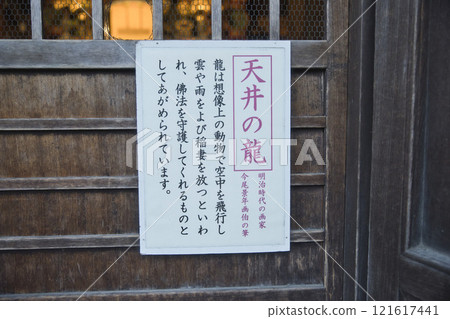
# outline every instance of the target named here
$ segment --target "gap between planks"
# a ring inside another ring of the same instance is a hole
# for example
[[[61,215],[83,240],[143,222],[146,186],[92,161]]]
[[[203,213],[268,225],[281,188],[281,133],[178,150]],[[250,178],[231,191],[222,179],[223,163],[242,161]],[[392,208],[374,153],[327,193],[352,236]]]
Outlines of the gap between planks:
[[[269,285],[264,286],[208,287],[186,288],[152,289],[126,290],[92,291],[86,292],[82,299],[85,300],[188,300],[318,300],[324,300],[326,290],[323,284],[320,283],[316,284]],[[30,293],[16,294],[0,294],[0,300],[76,300],[83,292],[73,291],[70,292]]]
[[[139,234],[100,234],[98,235],[69,235],[37,236],[10,236],[0,237],[0,251],[31,250],[54,249],[80,249],[84,248],[88,249],[97,248],[126,248],[132,245],[138,248],[139,244]],[[310,229],[308,230],[291,230],[291,243],[323,242],[325,237],[325,231],[322,229]]]
[[[68,190],[125,189],[137,189],[138,185],[138,176],[85,176],[83,177],[41,177],[19,178],[0,178],[0,191],[40,191],[47,190],[51,191]],[[306,174],[291,174],[291,186],[318,186],[325,185],[326,176],[322,173]]]
[[[88,130],[92,131],[105,130],[136,130],[137,127],[135,118],[38,118],[40,119],[34,118],[12,119],[0,119],[0,131],[71,131]],[[291,118],[291,128],[326,128],[326,116],[295,116]]]

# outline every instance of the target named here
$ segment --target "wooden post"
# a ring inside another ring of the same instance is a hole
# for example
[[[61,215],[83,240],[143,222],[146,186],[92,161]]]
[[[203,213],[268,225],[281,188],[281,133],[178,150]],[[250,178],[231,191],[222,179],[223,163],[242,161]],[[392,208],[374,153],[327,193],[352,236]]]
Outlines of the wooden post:
[[[211,0],[212,2],[211,18],[212,20],[212,40],[221,40],[222,38],[222,17],[221,4],[221,0]]]
[[[92,0],[92,17],[93,39],[95,40],[103,40],[103,11],[102,0]]]
[[[270,12],[269,16],[270,22],[270,40],[279,40],[280,36],[280,0],[270,0]]]
[[[162,40],[163,38],[163,5],[162,0],[153,0],[153,40]]]
[[[32,39],[35,40],[41,40],[42,38],[42,15],[41,4],[41,0],[31,0],[31,19],[32,35]]]

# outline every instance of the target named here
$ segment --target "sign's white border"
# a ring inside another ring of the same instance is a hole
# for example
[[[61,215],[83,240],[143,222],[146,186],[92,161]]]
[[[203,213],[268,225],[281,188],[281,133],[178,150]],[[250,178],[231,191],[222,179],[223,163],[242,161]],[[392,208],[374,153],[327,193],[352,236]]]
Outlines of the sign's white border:
[[[204,41],[198,40],[192,41],[184,40],[180,41],[174,40],[167,40],[165,41],[138,41],[136,45],[136,83],[137,105],[137,132],[140,132],[144,129],[143,124],[143,100],[142,87],[143,81],[142,77],[146,74],[146,70],[143,71],[142,50],[148,48],[170,48],[183,50],[185,48],[215,48],[219,50],[223,48],[249,49],[254,48],[284,48],[284,68],[286,88],[284,95],[286,103],[290,106],[290,74],[291,48],[290,41],[221,41],[210,40]],[[283,244],[279,245],[250,245],[218,247],[210,246],[206,247],[168,248],[146,248],[143,234],[147,231],[151,231],[150,227],[157,227],[157,222],[153,225],[147,225],[145,213],[144,186],[144,178],[145,172],[138,171],[139,187],[140,250],[141,254],[154,255],[178,255],[201,254],[244,253],[254,253],[288,251],[290,250],[290,165],[285,168],[286,191],[284,193],[284,203],[279,204],[284,205],[285,223],[285,240]],[[290,139],[290,116],[291,111],[290,107],[284,107],[286,125],[284,135]],[[288,149],[288,158],[290,158],[290,146]]]

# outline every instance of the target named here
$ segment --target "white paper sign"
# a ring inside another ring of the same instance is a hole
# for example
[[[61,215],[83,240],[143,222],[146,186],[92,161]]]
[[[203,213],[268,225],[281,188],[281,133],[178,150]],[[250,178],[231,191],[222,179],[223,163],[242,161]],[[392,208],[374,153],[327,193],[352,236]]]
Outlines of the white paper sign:
[[[136,50],[139,193],[140,228],[140,254],[191,254],[289,251],[290,244],[290,173],[289,160],[290,118],[290,42],[284,41],[140,41]]]

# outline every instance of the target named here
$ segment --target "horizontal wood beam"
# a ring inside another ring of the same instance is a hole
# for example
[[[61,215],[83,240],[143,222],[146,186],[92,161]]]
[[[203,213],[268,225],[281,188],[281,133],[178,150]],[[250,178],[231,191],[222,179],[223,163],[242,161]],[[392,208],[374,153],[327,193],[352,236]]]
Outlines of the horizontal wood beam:
[[[430,247],[421,245],[408,249],[404,253],[404,257],[409,258],[414,261],[427,265],[445,273],[450,274],[450,256],[447,254],[438,251]]]
[[[329,47],[328,41],[321,41],[304,40],[300,41],[291,41],[291,68],[327,68],[327,54],[324,54]]]
[[[175,289],[141,290],[109,291],[89,291],[84,294],[82,300],[152,300],[158,301],[175,300],[245,300],[312,300],[325,300],[325,287],[320,284],[310,284],[306,285],[268,286],[248,287],[231,287],[209,288],[181,288]],[[62,292],[60,293],[12,294],[0,295],[0,300],[45,300],[49,301],[64,300],[75,300],[84,292]]]
[[[90,130],[136,130],[136,119],[132,118],[59,118],[61,119],[53,118],[31,118],[29,119],[0,119],[0,131],[58,131]]]
[[[401,256],[399,260],[399,274],[400,278],[399,283],[399,288],[401,292],[405,292],[412,295],[419,300],[444,300],[448,301],[450,297],[450,280],[447,272],[443,272],[439,270],[432,268],[427,265],[412,259],[407,256]]]
[[[136,41],[119,41],[97,40],[47,40],[38,41],[22,40],[0,40],[0,69],[109,69],[131,69],[135,68],[135,47]]]
[[[120,40],[116,41],[104,40],[42,40],[38,41],[28,40],[0,40],[0,69],[135,69],[135,51],[136,41],[128,40]],[[291,66],[294,68],[325,68],[327,65],[327,55],[325,54],[319,59],[328,47],[327,41],[291,41]],[[238,47],[240,46],[239,41],[234,41]]]
[[[291,128],[325,128],[326,126],[326,116],[301,116],[297,117],[291,117]]]
[[[307,229],[303,230],[291,230],[290,235],[290,242],[292,243],[313,242],[323,242],[325,239],[325,233],[324,229]]]
[[[0,191],[33,191],[52,190],[56,191],[61,190],[105,189],[136,189],[138,186],[138,176],[85,176],[83,177],[41,177],[19,178],[0,178]],[[325,184],[325,174],[291,174],[291,186],[312,186]]]
[[[136,118],[11,118],[9,119],[0,119],[0,131],[58,131],[65,130],[69,131],[82,130],[136,130]],[[326,128],[326,116],[301,116],[299,117],[291,117],[291,128]]]
[[[291,186],[306,186],[325,185],[326,177],[327,176],[323,173],[315,173],[311,174],[291,174]]]
[[[0,178],[0,191],[30,191],[53,190],[67,190],[90,189],[133,189],[137,188],[138,180],[137,176],[88,176],[86,177],[47,177],[25,178]]]
[[[21,250],[63,249],[99,248],[115,248],[119,247],[126,248],[132,246],[139,247],[139,236],[136,232],[130,234],[108,234],[86,235],[71,235],[33,236],[8,236],[0,237],[0,251]],[[325,237],[325,233],[323,229],[309,229],[305,231],[301,230],[291,230],[291,243],[316,242],[323,242]]]
[[[56,235],[50,236],[14,236],[0,237],[0,251],[9,250],[28,250],[51,249],[68,249],[91,248],[106,248],[129,247],[138,239],[139,235],[137,234],[101,234],[97,235],[64,235],[60,236]],[[140,244],[137,242],[136,247]]]

